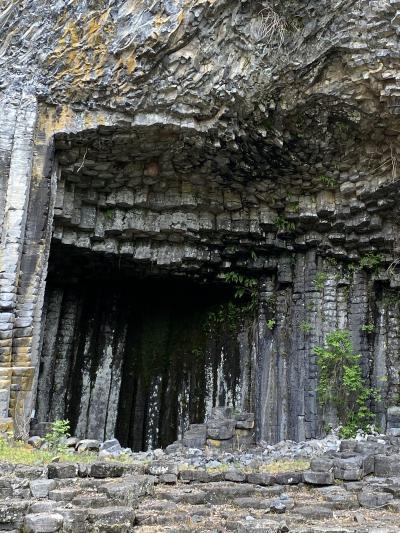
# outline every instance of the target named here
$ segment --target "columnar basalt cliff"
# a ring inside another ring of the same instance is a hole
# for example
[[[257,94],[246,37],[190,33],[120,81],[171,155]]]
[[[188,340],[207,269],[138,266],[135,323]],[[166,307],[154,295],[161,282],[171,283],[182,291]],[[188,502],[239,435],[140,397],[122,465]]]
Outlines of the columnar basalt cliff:
[[[109,0],[48,3],[36,1],[0,3],[0,228],[0,420],[3,428],[24,416],[39,424],[67,416],[79,436],[105,439],[116,434],[124,443],[138,449],[169,444],[192,423],[202,423],[215,405],[255,412],[257,438],[272,442],[287,438],[301,440],[322,435],[328,423],[337,424],[335,410],[322,409],[317,400],[318,371],[314,347],[323,344],[328,332],[338,328],[350,330],[354,350],[362,355],[363,379],[381,392],[371,407],[381,428],[386,426],[386,407],[398,404],[400,389],[400,257],[398,195],[400,76],[399,54],[400,2],[396,0],[262,0]],[[237,299],[226,280],[232,272],[256,281],[255,307],[246,317],[229,315]]]

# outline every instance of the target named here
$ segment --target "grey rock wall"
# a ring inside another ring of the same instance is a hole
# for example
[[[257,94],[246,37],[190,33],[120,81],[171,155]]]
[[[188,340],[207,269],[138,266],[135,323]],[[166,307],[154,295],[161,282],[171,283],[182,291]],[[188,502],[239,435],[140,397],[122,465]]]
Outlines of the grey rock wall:
[[[399,384],[398,237],[399,70],[398,19],[399,1],[358,1],[256,2],[223,0],[140,2],[116,0],[96,2],[36,2],[11,2],[0,16],[0,227],[0,416],[3,426],[10,427],[12,417],[34,414],[42,421],[65,414],[69,395],[65,382],[72,362],[69,350],[81,309],[78,296],[65,299],[60,288],[49,285],[45,299],[47,269],[52,269],[51,248],[63,246],[65,264],[85,279],[93,265],[96,280],[110,261],[132,275],[179,276],[210,282],[227,272],[240,271],[259,280],[260,310],[249,335],[239,335],[236,359],[242,386],[241,404],[256,411],[258,438],[274,441],[284,438],[304,439],[320,434],[326,423],[336,423],[334,411],[321,412],[316,399],[317,371],[313,346],[323,343],[326,334],[334,328],[350,328],[354,349],[361,353],[365,380],[381,390],[383,399],[373,406],[379,423],[384,427],[386,406],[398,403]],[[104,403],[103,390],[108,387],[115,406],[118,391],[109,384],[125,371],[104,351],[97,380],[89,379],[83,367],[79,378],[90,390],[73,408],[86,413]],[[91,415],[75,418],[83,433],[93,431]],[[112,409],[111,418],[98,424],[107,434],[116,423],[118,412]],[[282,32],[265,33],[268,17],[273,17]],[[44,392],[55,394],[57,402],[42,401]],[[126,346],[123,329],[115,345]],[[151,402],[158,404],[156,381]],[[380,258],[374,266],[367,262],[370,257]]]

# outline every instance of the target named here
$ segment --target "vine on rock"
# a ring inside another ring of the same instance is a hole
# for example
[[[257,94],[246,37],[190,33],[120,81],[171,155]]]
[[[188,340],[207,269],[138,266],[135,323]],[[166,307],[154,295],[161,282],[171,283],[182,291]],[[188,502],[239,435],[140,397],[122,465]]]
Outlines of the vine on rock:
[[[374,416],[368,405],[372,399],[379,399],[377,389],[366,386],[363,379],[360,363],[361,355],[354,353],[349,331],[337,329],[327,335],[325,347],[315,347],[314,351],[317,356],[317,363],[320,371],[319,384],[317,389],[320,405],[325,406],[330,404],[336,407],[339,420],[342,425],[340,436],[344,438],[354,437],[359,429],[367,431],[373,422]]]

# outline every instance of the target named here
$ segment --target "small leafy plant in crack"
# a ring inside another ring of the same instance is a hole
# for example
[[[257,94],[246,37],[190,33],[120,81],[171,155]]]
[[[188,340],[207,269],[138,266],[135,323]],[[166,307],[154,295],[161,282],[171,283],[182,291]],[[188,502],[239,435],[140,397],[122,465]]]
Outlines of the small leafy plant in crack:
[[[324,272],[318,272],[314,280],[314,284],[316,288],[320,291],[322,291],[326,282],[328,279],[328,274]]]
[[[290,233],[294,232],[296,229],[296,224],[293,222],[288,220],[281,216],[279,216],[275,218],[274,223],[277,228],[278,228],[278,231]]]
[[[375,327],[374,324],[368,323],[367,324],[363,324],[361,327],[361,331],[367,333],[371,334],[372,333],[375,331]]]
[[[311,323],[306,321],[302,321],[300,324],[300,329],[303,333],[307,335],[307,334],[311,333],[312,329],[312,325]]]
[[[269,330],[271,331],[275,328],[276,322],[276,320],[274,319],[270,319],[266,321],[266,325]]]
[[[328,188],[335,188],[338,186],[338,182],[336,178],[325,175],[321,175],[318,179],[321,184]]]

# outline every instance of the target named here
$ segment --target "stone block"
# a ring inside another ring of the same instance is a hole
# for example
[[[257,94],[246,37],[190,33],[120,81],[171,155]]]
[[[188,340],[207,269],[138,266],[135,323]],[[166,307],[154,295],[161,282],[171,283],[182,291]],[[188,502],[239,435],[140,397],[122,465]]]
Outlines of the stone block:
[[[88,522],[94,524],[96,527],[95,531],[132,531],[133,529],[135,518],[135,514],[132,508],[121,506],[113,506],[111,507],[105,507],[102,509],[91,509],[88,513]],[[122,530],[121,526],[126,526]]]
[[[89,451],[98,452],[100,447],[100,443],[98,440],[92,439],[79,440],[75,447],[77,452],[80,453],[87,451]]]
[[[67,488],[62,488],[56,489],[49,491],[49,499],[52,500],[62,502],[68,502],[72,501],[79,492],[80,491],[74,488],[70,488],[66,487]]]
[[[228,440],[233,438],[235,429],[236,422],[233,420],[220,420],[214,419],[208,421],[207,426],[207,437],[214,440]]]
[[[32,497],[37,498],[47,498],[50,491],[56,488],[56,482],[52,479],[37,479],[30,481],[29,485]]]
[[[319,505],[308,505],[308,506],[296,508],[296,512],[302,516],[307,519],[315,519],[319,520],[328,519],[333,517],[333,511],[327,507]]]
[[[112,454],[118,454],[122,452],[122,448],[118,440],[114,438],[104,441],[100,446],[100,451],[106,451]]]
[[[286,472],[282,473],[274,474],[275,479],[277,484],[284,485],[295,485],[301,483],[303,480],[303,476],[301,472]]]
[[[254,413],[240,413],[235,415],[236,424],[236,428],[239,429],[243,429],[247,430],[255,428],[254,427],[255,420]]]
[[[92,477],[101,479],[106,478],[117,478],[122,476],[124,472],[123,466],[115,463],[96,462],[90,465],[89,474]]]
[[[189,470],[184,470],[180,471],[179,476],[182,481],[207,483],[210,481],[210,477],[209,473],[205,470],[191,470],[187,469]]]
[[[98,487],[98,492],[105,494],[110,498],[119,502],[122,502],[131,505],[137,502],[137,499],[148,494],[153,494],[155,478],[152,476],[146,476],[138,475],[136,476],[127,476],[117,481],[110,481]]]
[[[340,444],[340,451],[345,452],[354,452],[357,445],[357,441],[352,439],[347,439],[349,440],[342,440]]]
[[[387,506],[393,499],[393,495],[388,493],[382,492],[374,492],[366,490],[362,490],[364,491],[359,492],[357,496],[359,504],[363,507],[372,509]]]
[[[190,428],[186,431],[183,437],[182,442],[183,445],[189,448],[201,448],[205,445],[206,441],[207,433],[207,429],[205,424],[193,424],[188,427]]]
[[[27,533],[54,533],[60,531],[62,527],[63,523],[63,516],[58,513],[38,513],[34,514],[29,514],[25,517],[24,526],[24,531]]]
[[[246,481],[246,474],[237,470],[230,470],[224,473],[224,480],[233,482],[242,483]]]
[[[169,462],[158,461],[154,461],[147,466],[147,473],[151,475],[156,475],[171,474],[178,475],[178,464]]]
[[[164,473],[159,476],[159,482],[163,484],[171,485],[175,485],[177,482],[177,475],[172,473]]]
[[[363,458],[360,456],[353,456],[355,457],[343,458],[339,458],[334,460],[334,477],[341,480],[348,481],[358,481],[364,477],[363,462]]]
[[[374,472],[376,476],[381,477],[387,477],[396,476],[400,475],[400,454],[394,454],[389,456],[378,454],[375,458]]]
[[[333,472],[327,471],[329,472],[307,471],[303,473],[303,481],[308,484],[315,485],[332,485],[334,482],[334,477]]]
[[[395,428],[400,428],[400,407],[398,406],[392,406],[387,409],[387,427],[388,429]]]
[[[63,479],[74,478],[78,476],[78,468],[76,464],[62,463],[52,463],[48,465],[48,479]]]
[[[15,476],[19,478],[30,479],[35,479],[40,478],[45,471],[45,468],[41,467],[29,466],[22,465],[17,465],[15,468],[14,472]]]
[[[316,457],[311,460],[310,465],[310,469],[315,472],[328,472],[332,471],[334,466],[334,462],[333,459],[329,458],[321,457]]]
[[[259,485],[264,486],[269,486],[274,484],[275,482],[275,478],[273,475],[266,473],[251,473],[247,474],[246,479],[247,483]]]

